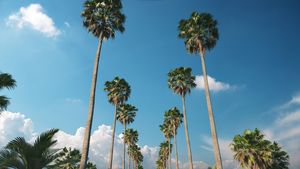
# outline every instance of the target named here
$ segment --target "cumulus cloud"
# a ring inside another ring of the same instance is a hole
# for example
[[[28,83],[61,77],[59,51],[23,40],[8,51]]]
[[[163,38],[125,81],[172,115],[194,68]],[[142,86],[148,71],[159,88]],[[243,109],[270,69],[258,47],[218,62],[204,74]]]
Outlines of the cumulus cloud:
[[[97,166],[97,168],[108,168],[108,164],[111,140],[112,134],[112,130],[110,126],[104,125],[100,125],[91,135],[90,146],[90,150],[89,154],[90,160],[94,162]],[[55,137],[58,141],[56,147],[59,148],[67,146],[65,147],[72,147],[81,150],[82,146],[82,142],[84,135],[84,128],[79,128],[76,132],[75,134],[70,134],[63,131],[59,131],[59,132]],[[115,145],[114,150],[114,164],[113,168],[116,169],[120,168],[122,160],[122,144],[119,137],[116,137]]]
[[[18,136],[26,138],[28,140],[30,140],[35,137],[36,134],[33,131],[33,123],[31,120],[31,119],[24,117],[26,116],[20,113],[14,113],[6,111],[3,112],[1,112],[0,117],[0,147],[1,147],[5,146],[8,142]]]
[[[209,87],[211,91],[216,92],[225,91],[231,89],[232,87],[231,85],[223,82],[218,81],[214,78],[210,76],[207,76],[208,80]],[[200,75],[196,76],[195,82],[197,86],[195,87],[201,90],[204,90],[205,88],[204,83],[204,79],[203,75]]]
[[[9,141],[17,137],[23,137],[30,142],[34,141],[38,134],[34,132],[33,122],[23,114],[5,111],[1,112],[0,119],[0,147],[4,147]],[[104,125],[100,125],[95,129],[91,135],[90,146],[90,155],[89,153],[90,160],[94,162],[97,166],[97,168],[108,168],[109,153],[112,134],[112,130],[111,126]],[[57,143],[54,148],[72,147],[81,150],[84,134],[85,128],[81,127],[73,134],[68,133],[61,130],[55,135],[55,139],[57,139]],[[141,146],[141,151],[144,156],[144,163],[145,169],[151,169],[155,168],[155,162],[157,158],[158,152],[158,147],[153,147],[146,145]],[[117,169],[121,168],[123,148],[122,134],[116,135],[114,150],[114,164],[113,168]]]
[[[21,7],[18,12],[11,14],[8,18],[7,24],[13,27],[17,27],[17,28],[21,29],[25,27],[28,27],[32,29],[42,33],[43,34],[47,37],[56,37],[61,34],[60,30],[55,27],[55,24],[52,18],[47,15],[44,11],[42,6],[39,4],[30,4],[29,6],[25,7]]]

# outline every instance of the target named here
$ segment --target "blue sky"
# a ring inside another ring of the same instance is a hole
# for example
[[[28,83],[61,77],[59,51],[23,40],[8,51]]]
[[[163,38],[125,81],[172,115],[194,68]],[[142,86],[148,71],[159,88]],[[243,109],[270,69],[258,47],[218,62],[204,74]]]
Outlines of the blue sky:
[[[256,0],[236,1],[231,0],[218,2],[206,0],[193,1],[167,0],[132,0],[123,2],[124,12],[127,17],[124,34],[117,34],[116,39],[105,42],[102,50],[97,88],[95,114],[93,124],[94,131],[100,124],[111,125],[113,118],[113,106],[108,103],[106,94],[103,90],[105,81],[112,80],[116,75],[124,78],[129,82],[132,88],[132,94],[129,103],[136,105],[139,109],[136,120],[131,127],[138,129],[140,136],[140,144],[155,147],[164,139],[157,126],[162,122],[163,112],[174,106],[181,108],[181,99],[169,90],[166,83],[168,71],[179,66],[191,67],[195,75],[200,76],[202,70],[199,56],[187,54],[182,40],[177,38],[178,32],[177,28],[179,20],[187,17],[194,11],[212,13],[217,20],[220,34],[220,38],[215,48],[207,54],[207,62],[208,74],[217,81],[223,90],[219,91],[212,91],[212,99],[219,138],[228,142],[235,135],[247,129],[259,128],[273,133],[279,130],[277,125],[278,121],[298,111],[298,102],[292,103],[293,98],[298,98],[300,89],[300,56],[299,48],[300,44],[299,1],[294,0],[286,1],[275,0],[261,1]],[[80,14],[84,1],[38,0],[34,1],[0,0],[0,71],[11,73],[17,81],[18,87],[11,91],[0,91],[11,98],[10,112],[19,112],[32,120],[34,124],[34,131],[39,133],[50,128],[58,128],[67,133],[74,134],[79,127],[85,126],[93,65],[97,44],[97,39],[87,32],[83,26]],[[209,151],[210,145],[206,142],[210,134],[206,104],[203,91],[199,88],[194,90],[187,98],[187,109],[194,160],[203,161],[209,164],[213,164],[213,153]],[[41,29],[36,29],[28,23],[18,28],[19,21],[8,17],[18,14],[21,7],[26,8],[32,4],[39,4],[42,9],[40,11],[52,19],[54,30],[42,33]],[[181,127],[178,138],[180,156],[183,162],[187,159],[183,126]],[[282,143],[288,148],[291,143],[283,139]],[[121,134],[122,128],[118,124],[116,134]],[[295,124],[290,127],[298,132],[300,128]],[[291,139],[300,140],[300,134]]]

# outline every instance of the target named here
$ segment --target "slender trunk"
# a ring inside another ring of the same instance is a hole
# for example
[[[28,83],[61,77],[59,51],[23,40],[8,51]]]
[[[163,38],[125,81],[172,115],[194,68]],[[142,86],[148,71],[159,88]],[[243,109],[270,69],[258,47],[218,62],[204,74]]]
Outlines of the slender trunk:
[[[119,105],[115,105],[114,118],[113,127],[112,140],[110,152],[110,158],[109,169],[112,169],[113,156],[114,144],[115,133],[116,123],[116,116],[117,106]]]
[[[207,106],[208,110],[210,126],[211,130],[212,139],[213,143],[214,155],[217,169],[223,169],[221,157],[218,140],[214,117],[211,101],[210,96],[210,94],[208,82],[206,70],[205,57],[204,51],[203,50],[200,54],[202,64],[202,68],[204,80],[205,90]]]
[[[168,138],[169,146],[168,144],[169,148],[169,169],[171,169],[171,140],[172,139]]]
[[[125,138],[126,124],[125,119],[124,121],[123,119],[124,130],[123,134],[124,132],[123,138],[123,157],[122,168],[125,169],[125,157],[126,153],[125,155],[126,151],[125,139],[124,138]]]
[[[131,159],[129,155],[128,156],[128,169],[130,169],[130,167]]]
[[[179,169],[178,156],[177,144],[176,135],[176,130],[175,126],[173,126],[173,130],[174,140],[175,151],[176,161],[176,169]]]
[[[80,166],[79,169],[85,169],[87,164],[88,157],[89,151],[90,137],[91,133],[92,123],[94,111],[95,95],[97,80],[99,63],[101,50],[103,40],[102,36],[102,32],[99,37],[98,47],[97,49],[93,72],[91,88],[89,102],[88,114],[86,126],[84,136],[82,148],[82,154],[80,162]]]
[[[189,167],[189,169],[193,169],[193,164],[192,155],[190,142],[188,130],[187,117],[186,112],[185,97],[186,96],[182,96],[183,108],[184,122],[185,132],[187,145],[188,151]]]

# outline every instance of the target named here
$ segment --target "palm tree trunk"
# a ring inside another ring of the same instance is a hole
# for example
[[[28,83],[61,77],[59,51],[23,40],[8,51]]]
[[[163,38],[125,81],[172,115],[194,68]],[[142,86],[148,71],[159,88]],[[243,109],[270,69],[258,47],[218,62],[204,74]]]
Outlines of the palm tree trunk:
[[[193,164],[192,155],[190,142],[188,130],[187,117],[186,112],[185,97],[186,96],[182,96],[183,108],[184,122],[185,132],[187,145],[188,151],[189,167],[189,169],[193,169]]]
[[[126,128],[126,124],[125,120],[123,120],[124,130],[123,134],[124,132],[123,139],[123,157],[122,168],[125,169],[125,159],[126,151],[125,138],[124,140]]]
[[[131,159],[129,155],[128,156],[128,169],[130,169],[130,167]]]
[[[176,169],[179,169],[178,156],[177,144],[176,135],[176,131],[175,126],[173,126],[173,130],[174,140],[175,151],[176,155],[175,153],[176,157]]]
[[[115,134],[116,122],[116,117],[117,105],[115,105],[114,118],[113,127],[112,140],[110,154],[110,158],[109,169],[112,169],[113,156],[114,144],[114,140],[115,136],[114,138]]]
[[[205,57],[204,51],[203,50],[200,54],[202,64],[202,68],[204,80],[205,90],[207,106],[208,110],[210,125],[212,137],[213,142],[214,154],[217,169],[221,169],[223,168],[222,163],[220,151],[219,146],[216,129],[215,124],[214,116],[211,103],[209,87],[208,82],[206,70]]]
[[[89,104],[87,121],[85,131],[82,148],[82,154],[81,158],[80,165],[79,169],[85,169],[87,164],[89,149],[90,139],[92,124],[93,117],[94,111],[95,95],[97,80],[98,71],[101,49],[103,40],[102,36],[102,32],[99,37],[98,47],[97,49],[93,72],[91,89],[90,94]]]
[[[170,144],[171,139],[169,138],[168,137],[169,146],[168,144],[169,148],[169,169],[171,169],[171,145],[170,147],[171,143]]]

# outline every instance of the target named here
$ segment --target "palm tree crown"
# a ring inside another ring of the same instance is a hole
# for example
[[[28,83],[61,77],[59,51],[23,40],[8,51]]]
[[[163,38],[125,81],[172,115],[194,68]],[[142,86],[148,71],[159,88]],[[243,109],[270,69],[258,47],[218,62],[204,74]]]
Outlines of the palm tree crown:
[[[87,0],[84,4],[84,9],[81,15],[83,18],[83,24],[87,29],[90,32],[95,36],[98,37],[102,36],[101,38],[109,39],[110,38],[114,38],[115,36],[116,31],[118,31],[122,33],[125,29],[123,25],[125,21],[125,15],[121,13],[122,7],[122,5],[121,0]]]
[[[28,169],[40,169],[46,167],[55,160],[56,156],[57,149],[51,149],[56,144],[57,140],[53,140],[53,136],[58,132],[58,129],[52,129],[45,132],[40,135],[35,141],[33,145],[25,141],[24,137],[18,137],[8,143],[4,149],[0,151],[0,168],[7,168]]]
[[[159,125],[160,129],[164,135],[166,139],[170,140],[173,136],[172,129],[172,125],[171,127],[170,123],[167,123],[166,121],[161,125]]]
[[[10,74],[4,73],[0,73],[0,90],[5,88],[8,89],[14,89],[12,88],[16,87],[16,82],[12,77]],[[10,102],[9,103],[9,98],[8,98],[5,96],[0,96],[0,112],[4,110],[6,110],[6,109]]]
[[[136,115],[136,111],[138,111],[138,110],[135,106],[128,104],[124,104],[120,105],[117,109],[117,118],[120,122],[120,123],[124,125],[123,123],[128,124],[132,123],[133,122]]]
[[[232,143],[231,144],[231,148],[234,153],[234,159],[235,159],[240,163],[242,167],[252,168],[267,169],[272,163],[272,155],[270,147],[271,143],[270,141],[266,140],[264,140],[264,135],[257,129],[253,130],[255,131],[245,130],[244,134],[235,136]]]
[[[137,143],[138,141],[138,132],[136,130],[130,129],[126,129],[124,136],[124,141],[127,145],[131,146]]]
[[[169,109],[170,110],[166,111],[164,117],[165,115],[165,119],[166,123],[168,123],[177,130],[178,127],[182,124],[183,120],[183,114],[181,114],[179,110],[178,111],[177,107],[173,107],[175,108]],[[175,134],[177,133],[172,133]]]
[[[125,103],[123,102],[127,101],[130,95],[131,91],[130,85],[124,79],[117,77],[115,77],[114,80],[105,82],[105,86],[106,86],[104,90],[106,91],[108,96],[109,102],[115,105],[119,105]]]
[[[213,19],[212,15],[208,13],[202,13],[192,12],[191,17],[185,20],[180,20],[178,28],[179,30],[179,38],[181,38],[185,40],[185,42],[186,48],[189,53],[197,53],[205,51],[205,49],[212,50],[210,49],[214,48],[219,37],[219,35],[217,25],[217,21]]]
[[[173,90],[176,93],[182,95],[180,96],[184,96],[191,91],[192,88],[196,87],[195,80],[195,76],[192,75],[192,70],[193,69],[189,68],[180,67],[170,71],[168,74],[168,84],[169,88]]]

